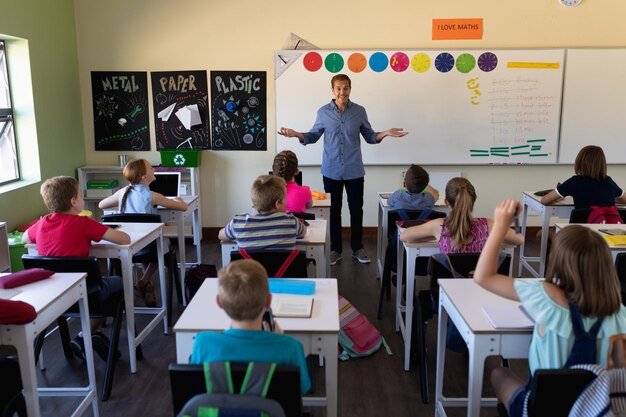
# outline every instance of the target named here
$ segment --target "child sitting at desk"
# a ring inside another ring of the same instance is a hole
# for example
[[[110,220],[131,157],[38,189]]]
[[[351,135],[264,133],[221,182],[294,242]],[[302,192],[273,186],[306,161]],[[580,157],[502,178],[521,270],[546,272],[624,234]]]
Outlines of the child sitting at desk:
[[[574,201],[575,208],[587,208],[593,206],[613,206],[616,202],[622,204],[626,204],[626,197],[622,189],[607,174],[607,168],[605,155],[601,147],[589,145],[580,150],[575,160],[575,175],[570,178],[563,183],[558,185],[541,199],[541,204],[548,205],[561,199],[567,196],[572,196]]]
[[[22,237],[23,243],[36,243],[38,254],[42,256],[71,256],[84,257],[89,256],[91,241],[99,242],[103,239],[116,244],[130,244],[130,238],[128,234],[110,228],[88,217],[78,215],[84,208],[84,201],[81,194],[78,181],[72,177],[58,176],[46,180],[42,185],[40,191],[46,206],[50,212],[27,230]],[[99,331],[103,320],[91,320],[93,350],[106,362],[110,343],[108,337]],[[101,300],[106,301],[111,294],[121,291],[123,287],[121,277],[102,277]],[[70,344],[75,356],[84,359],[84,346],[82,337],[79,333]]]
[[[262,175],[255,180],[252,187],[251,196],[253,206],[259,214],[239,214],[224,228],[219,231],[218,238],[223,241],[236,241],[239,248],[249,250],[265,250],[280,249],[291,250],[295,249],[296,239],[304,237],[306,233],[306,227],[300,220],[285,212],[286,183],[284,179],[271,175]]]
[[[149,185],[155,180],[154,169],[146,159],[133,159],[127,163],[122,172],[129,185],[119,190],[111,196],[106,198],[99,203],[99,208],[103,209],[117,206],[120,213],[133,213],[158,214],[157,206],[182,211],[187,210],[188,206],[180,197],[171,199],[150,190]],[[137,281],[136,286],[142,293],[146,307],[155,307],[157,303],[153,281],[153,277],[159,266],[155,263],[148,263],[142,278]],[[156,243],[148,247],[156,254]],[[164,239],[165,244],[169,245],[168,240]],[[164,252],[168,252],[167,245]]]
[[[621,304],[620,285],[608,247],[602,236],[588,228],[575,225],[565,228],[557,234],[553,245],[545,281],[516,279],[497,274],[497,257],[512,220],[521,205],[513,200],[505,200],[496,207],[494,225],[477,265],[473,279],[485,289],[506,298],[520,302],[535,324],[528,357],[531,377],[536,369],[552,369],[587,363],[606,364],[608,341],[611,335],[626,332],[626,308]],[[507,406],[508,414],[512,417],[521,416],[529,393],[530,381],[526,383],[508,368],[497,368],[492,373],[491,380],[499,400]],[[574,343],[580,335],[595,337],[595,343]],[[599,327],[594,336],[592,330]]]
[[[288,212],[306,212],[306,209],[312,207],[313,203],[311,189],[307,186],[300,186],[294,181],[294,177],[298,174],[298,160],[296,154],[291,151],[287,150],[279,153],[275,156],[273,164],[273,175],[283,178],[286,182],[286,205],[285,210]]]
[[[493,224],[492,219],[482,218],[476,218],[472,216],[473,207],[477,197],[473,185],[466,179],[462,177],[454,177],[446,184],[444,205],[451,207],[451,211],[445,219],[434,219],[422,224],[405,229],[400,236],[400,241],[412,243],[431,237],[436,239],[441,253],[460,253],[481,252],[486,241]],[[525,237],[509,228],[504,241],[517,245],[522,244]]]
[[[296,366],[300,367],[301,393],[309,392],[311,385],[302,344],[297,340],[284,334],[277,322],[273,322],[273,331],[270,331],[270,324],[263,321],[264,312],[270,307],[272,297],[269,291],[267,271],[257,261],[245,259],[232,262],[218,272],[218,293],[216,300],[218,306],[224,310],[231,320],[230,328],[222,332],[201,332],[196,335],[190,362],[194,364],[229,361],[244,362],[252,361]]]
[[[393,193],[389,200],[389,204],[393,209],[416,210],[432,210],[436,202],[439,198],[439,192],[429,184],[429,173],[419,165],[412,164],[407,170],[404,175],[403,188],[398,190]]]

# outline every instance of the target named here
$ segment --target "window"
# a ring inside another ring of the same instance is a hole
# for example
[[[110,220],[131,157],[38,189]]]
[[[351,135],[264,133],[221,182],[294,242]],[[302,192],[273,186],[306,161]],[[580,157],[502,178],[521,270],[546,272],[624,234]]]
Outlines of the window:
[[[10,90],[5,43],[4,41],[0,40],[0,184],[6,183],[20,179],[17,150],[14,130],[13,125],[13,113]]]

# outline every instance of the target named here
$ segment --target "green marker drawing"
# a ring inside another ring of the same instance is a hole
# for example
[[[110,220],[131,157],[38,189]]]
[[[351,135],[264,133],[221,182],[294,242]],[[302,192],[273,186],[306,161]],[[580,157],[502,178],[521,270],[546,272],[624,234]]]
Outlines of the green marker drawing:
[[[490,155],[486,154],[472,154],[469,156],[474,157],[486,157]]]
[[[535,139],[533,140],[527,140],[528,143],[539,142],[544,142],[547,140],[545,139]]]
[[[550,155],[547,153],[543,154],[531,154],[528,156],[533,157],[546,157]]]
[[[484,153],[488,153],[490,151],[486,150],[470,149],[470,152]]]
[[[517,149],[526,148],[530,146],[531,145],[529,145],[525,144],[527,145],[523,145],[515,146],[511,147],[511,149]]]
[[[529,155],[529,152],[513,152],[511,155],[513,156],[520,155]]]

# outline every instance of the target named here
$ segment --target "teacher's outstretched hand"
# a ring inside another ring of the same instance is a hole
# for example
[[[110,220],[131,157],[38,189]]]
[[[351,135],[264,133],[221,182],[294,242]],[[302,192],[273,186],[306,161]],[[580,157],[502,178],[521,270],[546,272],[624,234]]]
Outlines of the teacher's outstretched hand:
[[[303,133],[294,130],[289,128],[281,127],[279,131],[277,131],[278,134],[287,137],[297,137],[300,141],[304,141],[304,137]]]
[[[393,128],[380,132],[376,133],[376,138],[377,142],[379,142],[383,139],[388,136],[395,137],[401,137],[405,136],[409,133],[402,128]]]

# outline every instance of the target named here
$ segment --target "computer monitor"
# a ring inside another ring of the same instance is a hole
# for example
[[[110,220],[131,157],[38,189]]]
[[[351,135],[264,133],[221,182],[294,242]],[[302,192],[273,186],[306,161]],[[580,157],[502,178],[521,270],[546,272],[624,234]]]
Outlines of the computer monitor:
[[[181,181],[181,172],[155,172],[155,180],[149,186],[152,191],[157,192],[167,197],[175,197],[179,196],[179,193]]]
[[[300,170],[295,176],[294,180],[298,185],[302,186],[302,173]],[[268,173],[269,175],[273,175],[273,171],[269,171]]]

